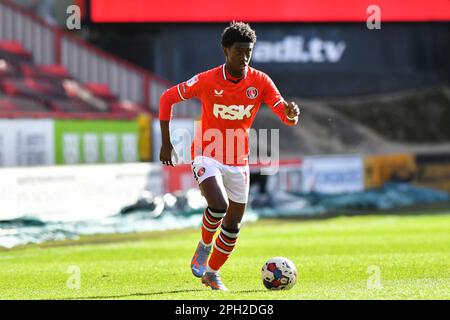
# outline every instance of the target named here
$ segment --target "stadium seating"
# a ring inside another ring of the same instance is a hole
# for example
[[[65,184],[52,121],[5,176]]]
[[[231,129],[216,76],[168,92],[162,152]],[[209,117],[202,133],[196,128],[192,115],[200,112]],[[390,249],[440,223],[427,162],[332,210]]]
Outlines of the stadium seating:
[[[120,100],[118,96],[112,93],[108,85],[100,83],[88,83],[84,84],[72,77],[64,66],[58,65],[40,65],[35,63],[32,56],[20,42],[6,40],[8,41],[0,41],[0,118],[21,117],[44,117],[81,118],[130,118],[140,113],[145,112],[143,107],[133,102]]]

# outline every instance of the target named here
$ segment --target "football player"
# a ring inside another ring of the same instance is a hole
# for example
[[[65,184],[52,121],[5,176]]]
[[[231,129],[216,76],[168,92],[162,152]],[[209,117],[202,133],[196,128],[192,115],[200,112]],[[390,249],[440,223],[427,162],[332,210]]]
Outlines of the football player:
[[[249,171],[248,160],[249,154],[248,133],[260,106],[263,102],[287,125],[292,126],[298,124],[300,111],[296,103],[285,101],[268,75],[249,66],[257,36],[248,24],[241,22],[233,22],[222,32],[221,43],[225,57],[225,64],[195,75],[190,79],[165,91],[160,98],[160,122],[162,138],[162,144],[160,152],[160,160],[164,165],[173,166],[172,158],[173,146],[171,142],[169,127],[173,104],[196,97],[200,99],[202,106],[201,123],[198,127],[191,148],[192,168],[193,174],[208,205],[204,212],[202,220],[201,238],[197,246],[191,262],[192,273],[201,279],[203,283],[215,290],[228,290],[222,281],[219,272],[235,247],[248,198],[249,188]],[[218,236],[213,240],[215,233],[220,229]]]

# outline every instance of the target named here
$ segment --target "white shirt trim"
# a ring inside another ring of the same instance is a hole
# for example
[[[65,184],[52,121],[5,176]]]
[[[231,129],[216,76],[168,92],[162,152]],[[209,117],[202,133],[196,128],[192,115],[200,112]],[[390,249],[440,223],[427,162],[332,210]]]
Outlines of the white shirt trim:
[[[222,71],[224,79],[225,80],[227,80],[226,76],[225,65],[224,63],[223,65]]]
[[[272,106],[275,107],[279,104],[285,100],[281,99]]]
[[[178,92],[182,100],[185,101],[186,99],[182,96],[179,86],[180,86],[178,83],[177,88]]]
[[[224,80],[228,80],[226,76],[226,73],[225,64],[223,64],[222,72]],[[245,69],[244,74],[244,79],[247,79],[248,71],[248,67],[249,69],[248,65]]]

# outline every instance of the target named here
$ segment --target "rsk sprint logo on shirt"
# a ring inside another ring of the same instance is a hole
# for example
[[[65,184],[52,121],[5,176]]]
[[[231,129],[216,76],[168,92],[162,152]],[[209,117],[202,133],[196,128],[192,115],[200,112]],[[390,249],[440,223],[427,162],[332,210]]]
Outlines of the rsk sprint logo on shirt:
[[[245,117],[250,118],[251,116],[251,109],[255,106],[253,105],[249,105],[245,107],[244,105],[233,105],[229,106],[218,104],[214,104],[213,111],[213,113],[216,118],[220,118],[228,120],[243,120]]]

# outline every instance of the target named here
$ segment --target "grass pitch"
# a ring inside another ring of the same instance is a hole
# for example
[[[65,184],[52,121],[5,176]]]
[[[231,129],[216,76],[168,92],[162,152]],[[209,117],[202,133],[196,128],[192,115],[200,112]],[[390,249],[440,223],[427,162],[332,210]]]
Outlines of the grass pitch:
[[[431,215],[397,215],[342,217],[319,221],[265,220],[244,226],[235,251],[221,272],[223,280],[231,292],[217,292],[205,287],[191,273],[189,264],[200,234],[198,230],[188,230],[122,235],[85,237],[77,241],[55,242],[7,250],[0,249],[0,299],[232,299],[450,299],[450,214],[436,214]],[[274,256],[286,256],[296,264],[299,274],[298,284],[291,291],[269,291],[264,288],[260,279],[260,269],[267,259]],[[77,278],[81,286],[77,290]]]

